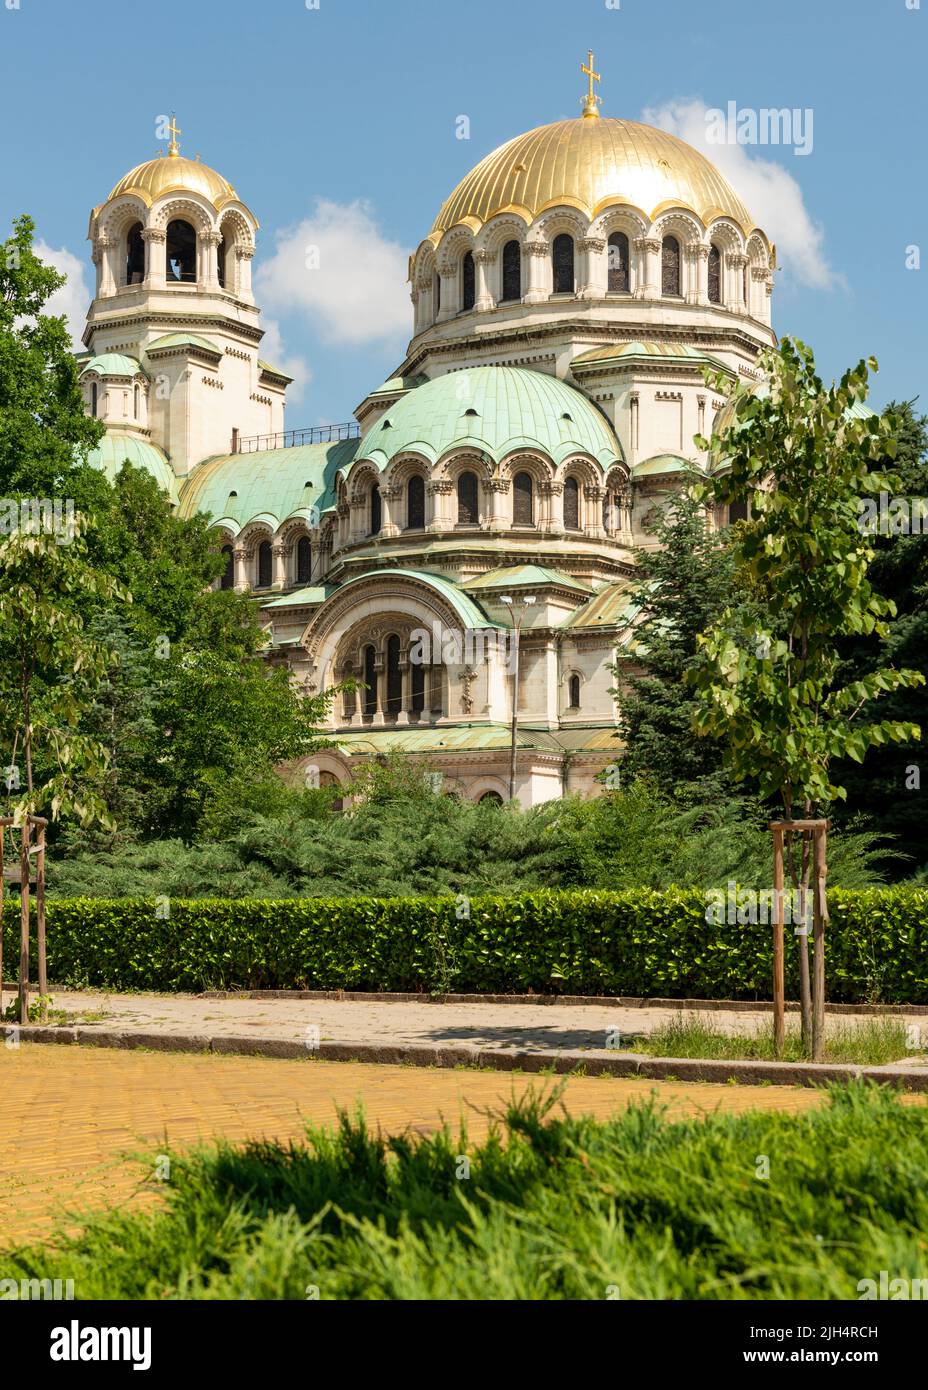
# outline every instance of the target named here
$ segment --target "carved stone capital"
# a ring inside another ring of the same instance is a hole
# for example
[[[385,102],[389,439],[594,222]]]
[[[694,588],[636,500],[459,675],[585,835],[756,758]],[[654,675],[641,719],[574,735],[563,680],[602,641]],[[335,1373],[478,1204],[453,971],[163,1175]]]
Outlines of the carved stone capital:
[[[606,243],[604,238],[592,236],[589,236],[582,239],[580,243],[582,249],[589,253],[600,254],[605,250]]]
[[[529,257],[539,258],[546,258],[549,254],[549,248],[547,242],[532,241],[534,242],[526,242],[523,246],[523,254]]]

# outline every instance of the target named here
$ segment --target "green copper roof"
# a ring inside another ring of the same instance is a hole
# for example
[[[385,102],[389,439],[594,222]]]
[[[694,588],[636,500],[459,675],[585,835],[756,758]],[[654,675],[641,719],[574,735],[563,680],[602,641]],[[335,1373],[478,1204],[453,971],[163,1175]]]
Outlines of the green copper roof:
[[[294,378],[282,370],[274,366],[265,360],[258,358],[258,366],[260,370],[269,374],[280,378],[288,382],[292,382]]]
[[[512,451],[522,448],[544,451],[556,464],[572,453],[590,454],[605,467],[622,458],[621,446],[604,416],[579,391],[550,375],[521,368],[489,366],[456,371],[425,383],[402,397],[364,436],[355,461],[370,460],[382,471],[396,454],[408,451],[418,452],[432,464],[457,445],[480,450],[498,462]]]
[[[504,590],[512,588],[555,586],[579,591],[586,594],[591,592],[589,586],[560,571],[533,564],[526,564],[495,569],[461,586],[469,590]]]
[[[306,586],[271,602],[262,604],[262,608],[278,610],[287,608],[321,604],[335,589],[331,586]]]
[[[375,390],[368,394],[372,397],[377,397],[393,395],[397,396],[416,388],[429,380],[424,374],[415,374],[411,376],[395,376],[390,378]]]
[[[144,375],[143,370],[138,360],[126,355],[115,353],[107,353],[92,357],[81,367],[80,375],[93,370],[102,376],[133,377],[140,374]]]
[[[463,753],[477,751],[501,751],[510,747],[511,729],[507,723],[464,723],[452,725],[414,726],[374,730],[368,729],[332,735],[331,743],[346,754],[359,756],[390,752],[413,754]],[[559,755],[569,748],[579,751],[620,751],[613,726],[578,726],[556,731],[520,726],[517,730],[517,748]]]
[[[633,466],[631,471],[634,478],[682,472],[696,465],[689,463],[680,456],[671,454],[663,454],[654,456]]]
[[[623,359],[658,358],[666,362],[682,363],[698,365],[709,364],[715,369],[732,374],[729,368],[720,360],[689,344],[669,343],[646,340],[637,340],[630,343],[598,346],[581,353],[571,361],[571,369],[600,362],[619,361]]]
[[[221,355],[221,349],[211,342],[197,335],[180,332],[176,332],[162,336],[148,344],[146,350],[149,354],[154,351],[176,348],[198,348],[206,351],[213,355]]]
[[[103,471],[110,482],[114,480],[126,460],[134,466],[150,473],[162,489],[173,497],[177,481],[166,455],[155,445],[135,434],[116,432],[107,432],[101,441],[88,455],[88,464]]]
[[[390,579],[407,578],[427,584],[448,600],[458,614],[464,628],[474,629],[500,626],[488,619],[473,599],[454,583],[443,576],[420,570],[398,568],[367,571],[352,578],[338,587],[338,594],[342,594],[350,587],[372,578]]]
[[[639,606],[636,600],[637,584],[628,578],[606,587],[562,623],[561,628],[593,628],[614,626],[629,620]]]
[[[291,448],[218,456],[200,463],[182,484],[179,503],[179,516],[190,517],[199,512],[210,512],[214,521],[227,520],[236,523],[238,529],[262,515],[271,516],[278,523],[314,505],[322,512],[335,503],[333,480],[338,469],[347,467],[358,447],[359,440],[353,439],[335,443],[306,445]]]

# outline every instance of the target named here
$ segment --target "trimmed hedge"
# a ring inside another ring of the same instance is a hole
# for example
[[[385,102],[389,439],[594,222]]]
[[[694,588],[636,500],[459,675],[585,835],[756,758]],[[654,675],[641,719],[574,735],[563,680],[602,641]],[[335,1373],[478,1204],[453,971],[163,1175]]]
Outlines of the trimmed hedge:
[[[706,895],[697,889],[538,892],[515,897],[485,896],[470,900],[470,916],[459,921],[454,898],[250,900],[171,900],[169,917],[161,918],[154,900],[56,899],[47,903],[49,980],[128,990],[177,990],[283,988],[508,993],[546,993],[753,999],[771,997],[772,947],[770,926],[706,923]],[[830,892],[826,961],[828,997],[831,1002],[928,1002],[928,888]],[[18,956],[18,903],[7,901],[4,950],[5,976],[12,979]],[[797,998],[799,967],[787,927],[787,994]]]

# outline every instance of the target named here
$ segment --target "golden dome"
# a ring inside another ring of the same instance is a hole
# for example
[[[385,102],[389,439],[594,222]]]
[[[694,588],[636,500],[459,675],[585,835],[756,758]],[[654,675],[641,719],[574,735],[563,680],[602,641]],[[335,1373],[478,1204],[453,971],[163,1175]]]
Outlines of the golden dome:
[[[110,195],[110,200],[127,193],[138,194],[148,207],[158,198],[167,192],[191,192],[201,195],[218,211],[222,205],[237,198],[234,188],[217,172],[203,163],[173,153],[147,161],[131,170],[116,185]]]
[[[516,137],[486,156],[459,184],[443,206],[431,231],[433,240],[458,223],[466,223],[474,230],[502,211],[514,211],[530,222],[548,207],[568,204],[592,218],[608,204],[631,204],[652,219],[669,206],[682,206],[696,213],[705,222],[721,215],[733,218],[748,235],[754,225],[747,209],[709,159],[674,135],[646,125],[622,119],[586,116],[543,126]]]

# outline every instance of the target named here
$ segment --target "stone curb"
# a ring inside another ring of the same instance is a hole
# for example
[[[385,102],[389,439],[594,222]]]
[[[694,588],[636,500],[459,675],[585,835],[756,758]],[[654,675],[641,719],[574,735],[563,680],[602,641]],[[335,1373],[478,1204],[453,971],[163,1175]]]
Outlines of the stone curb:
[[[928,1093],[928,1070],[917,1074],[904,1065],[869,1066],[704,1059],[652,1058],[629,1052],[604,1055],[577,1050],[525,1051],[460,1046],[446,1047],[423,1044],[321,1043],[313,1049],[294,1039],[147,1033],[140,1030],[98,1030],[94,1028],[7,1025],[0,1033],[9,1033],[10,1026],[17,1027],[20,1039],[28,1042],[79,1045],[121,1049],[144,1048],[160,1051],[204,1053],[290,1059],[336,1061],[446,1068],[478,1066],[503,1071],[570,1073],[581,1068],[588,1074],[711,1083],[776,1084],[813,1086],[856,1078]]]

